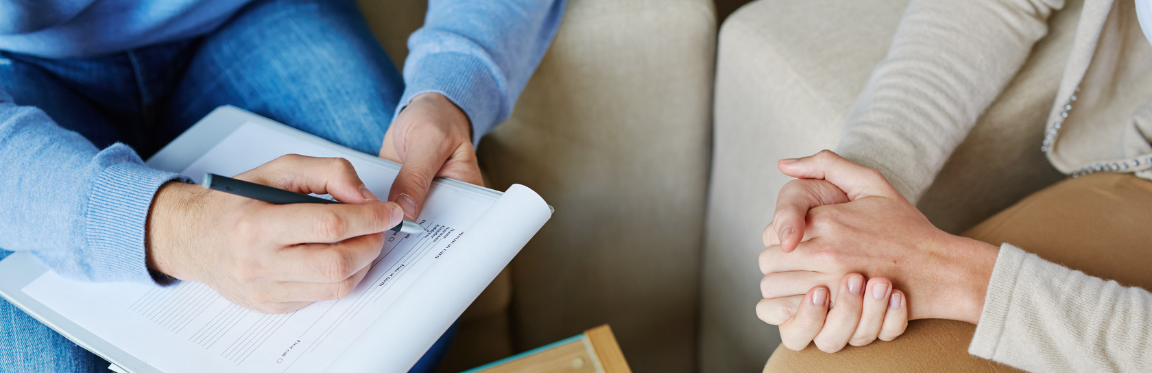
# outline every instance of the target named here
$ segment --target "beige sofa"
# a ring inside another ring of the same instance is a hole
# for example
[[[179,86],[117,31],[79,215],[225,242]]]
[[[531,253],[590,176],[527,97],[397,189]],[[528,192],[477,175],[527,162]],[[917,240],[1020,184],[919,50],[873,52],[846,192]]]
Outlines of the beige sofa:
[[[836,145],[846,116],[875,65],[882,60],[909,0],[807,1],[761,0],[742,7],[725,21],[719,34],[715,95],[714,150],[704,250],[699,363],[704,372],[746,372],[760,370],[779,342],[777,330],[758,321],[752,309],[760,297],[757,283],[761,276],[753,259],[762,248],[760,233],[770,221],[776,193],[789,179],[775,170],[776,159],[807,155]],[[1067,7],[1050,19],[1050,35],[1036,45],[1023,68],[955,152],[918,205],[934,224],[948,232],[959,233],[1024,197],[1063,178],[1049,164],[1040,150],[1045,119],[1054,99],[1082,1],[1069,1]]]
[[[760,370],[779,343],[777,330],[755,319],[759,274],[754,259],[762,247],[759,234],[769,222],[777,190],[789,180],[775,169],[776,160],[835,147],[844,119],[874,66],[883,58],[908,0],[760,0],[744,6],[724,22],[717,41],[715,9],[711,0],[570,0],[560,32],[509,120],[482,141],[478,152],[491,187],[501,189],[520,182],[540,192],[557,210],[552,220],[462,318],[461,328],[442,371],[457,371],[565,338],[602,323],[610,323],[633,369],[640,372],[748,372]],[[1044,118],[1053,99],[1082,0],[1074,0],[1051,20],[1052,33],[1035,47],[1026,65],[952,157],[918,205],[937,226],[957,234],[1032,192],[1061,179],[1039,151]],[[420,26],[426,0],[359,0],[375,32],[399,67],[403,63],[406,36]]]
[[[458,371],[581,333],[584,329],[610,323],[631,366],[638,372],[690,372],[695,365],[700,250],[709,164],[712,86],[714,73],[716,22],[712,0],[570,0],[558,36],[516,106],[513,116],[482,141],[477,151],[492,188],[503,189],[515,182],[535,188],[556,210],[556,214],[506,271],[466,313],[442,371]],[[403,63],[406,36],[420,26],[426,6],[425,0],[360,0],[360,4],[375,33],[399,67]]]

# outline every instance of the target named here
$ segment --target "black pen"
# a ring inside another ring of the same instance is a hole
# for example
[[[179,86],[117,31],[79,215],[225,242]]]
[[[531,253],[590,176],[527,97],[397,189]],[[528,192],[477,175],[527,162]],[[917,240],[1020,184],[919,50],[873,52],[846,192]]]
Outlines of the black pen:
[[[254,183],[244,181],[210,173],[206,173],[201,184],[206,188],[254,199],[273,204],[313,203],[330,204],[339,203],[338,201],[334,201]],[[395,232],[411,234],[427,232],[424,228],[416,222],[405,219],[398,225],[390,229]]]

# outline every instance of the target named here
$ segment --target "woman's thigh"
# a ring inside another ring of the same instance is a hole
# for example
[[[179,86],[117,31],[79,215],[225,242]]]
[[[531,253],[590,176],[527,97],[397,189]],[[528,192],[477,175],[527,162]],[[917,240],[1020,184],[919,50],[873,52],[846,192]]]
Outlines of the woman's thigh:
[[[1021,372],[1017,369],[967,354],[967,349],[975,330],[975,325],[957,321],[932,319],[911,321],[905,333],[891,342],[877,341],[867,346],[859,347],[848,346],[838,352],[830,354],[811,346],[799,352],[790,350],[780,344],[767,363],[764,372],[976,372]]]
[[[1098,173],[1066,180],[1034,194],[969,230],[965,236],[998,245],[1005,242],[1011,243],[1042,258],[1097,277],[1115,280],[1123,284],[1152,289],[1152,244],[1152,235],[1149,231],[1152,222],[1152,181],[1138,178],[1130,174]]]
[[[1129,174],[1099,173],[1063,181],[1033,194],[969,230],[963,235],[996,245],[1006,242],[1011,243],[1043,258],[1095,276],[1152,289],[1152,257],[1147,228],[1152,220],[1152,182]],[[920,320],[911,322],[906,333],[892,342],[877,342],[865,347],[849,347],[835,354],[827,354],[811,347],[798,353],[779,347],[767,364],[765,371],[811,371],[834,370],[871,371],[1017,371],[1012,368],[969,355],[967,349],[975,329],[974,325],[961,322],[940,320]]]
[[[372,35],[357,5],[353,1],[290,0],[286,1],[259,1],[248,6],[219,29],[203,38],[165,109],[166,116],[172,123],[163,136],[171,140],[219,105],[233,105],[273,119],[337,143],[371,154],[377,154],[403,89],[403,81],[394,65]]]

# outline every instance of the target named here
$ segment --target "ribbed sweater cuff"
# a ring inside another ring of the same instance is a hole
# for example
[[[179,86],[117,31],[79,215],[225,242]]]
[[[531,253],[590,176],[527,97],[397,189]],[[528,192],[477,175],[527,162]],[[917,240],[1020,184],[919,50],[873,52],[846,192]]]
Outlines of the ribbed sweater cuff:
[[[468,117],[471,123],[473,145],[478,145],[480,139],[492,129],[500,119],[503,102],[503,92],[488,65],[481,59],[472,55],[456,52],[443,52],[425,55],[421,58],[408,61],[411,66],[405,65],[406,89],[397,107],[396,116],[418,95],[431,92],[442,94],[460,108]]]
[[[155,282],[146,267],[145,252],[145,225],[153,198],[160,186],[169,181],[183,179],[179,174],[151,169],[138,163],[118,163],[105,168],[98,176],[91,191],[86,218],[86,242],[90,255],[89,263],[95,281],[126,281],[146,283]]]
[[[1001,246],[988,287],[984,302],[984,306],[969,348],[970,354],[987,359],[993,360],[1006,327],[1006,321],[1009,315],[1012,299],[1017,283],[1017,278],[1024,264],[1028,254],[1022,250],[1004,242]]]

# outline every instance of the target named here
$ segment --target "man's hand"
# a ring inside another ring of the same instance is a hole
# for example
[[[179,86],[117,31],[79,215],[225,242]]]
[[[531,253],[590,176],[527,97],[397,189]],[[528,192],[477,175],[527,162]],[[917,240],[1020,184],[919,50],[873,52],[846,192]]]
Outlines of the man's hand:
[[[467,115],[444,96],[437,93],[426,93],[416,97],[400,113],[387,131],[379,157],[401,163],[402,167],[392,186],[388,199],[400,205],[408,219],[414,219],[418,216],[434,177],[445,177],[479,185],[483,183],[471,137],[471,127]]]
[[[801,295],[818,286],[825,286],[834,294],[842,277],[850,273],[859,273],[869,277],[887,277],[894,287],[906,291],[910,319],[941,318],[977,323],[982,308],[984,295],[998,251],[995,246],[948,234],[936,228],[910,203],[901,196],[879,172],[853,163],[827,150],[814,156],[780,163],[780,170],[790,176],[808,180],[793,181],[795,185],[782,190],[775,221],[767,228],[764,236],[766,248],[760,255],[760,267],[766,275],[762,281],[766,299]],[[792,233],[784,237],[784,244],[799,241],[788,253],[778,234],[786,227],[792,228]],[[801,189],[815,192],[797,193]],[[839,196],[834,189],[844,191]]]
[[[330,194],[344,204],[303,204],[275,205],[182,183],[167,183],[157,192],[147,223],[147,260],[150,269],[179,279],[203,282],[235,304],[269,313],[281,313],[296,310],[315,301],[338,299],[348,295],[362,279],[382,248],[384,231],[400,223],[404,212],[395,203],[379,201],[363,184],[348,161],[338,158],[321,158],[287,155],[239,175],[238,179],[302,193]]]

